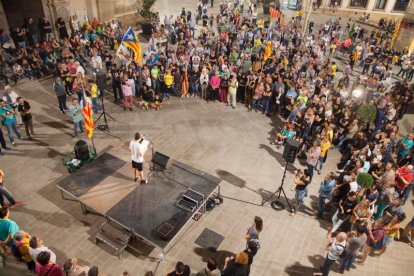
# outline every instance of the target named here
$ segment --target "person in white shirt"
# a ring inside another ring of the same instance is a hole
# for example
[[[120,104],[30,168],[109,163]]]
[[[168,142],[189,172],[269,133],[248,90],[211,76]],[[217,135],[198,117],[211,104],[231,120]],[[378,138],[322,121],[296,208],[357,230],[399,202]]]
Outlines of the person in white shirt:
[[[149,142],[143,138],[142,133],[141,135],[139,132],[135,133],[135,140],[131,141],[129,146],[130,152],[131,150],[132,167],[134,171],[134,179],[135,183],[139,178],[141,183],[145,183],[144,184],[148,182],[144,177],[143,167],[144,161],[144,156]]]
[[[29,249],[29,253],[32,258],[32,260],[36,260],[39,253],[45,251],[49,251],[50,253],[50,262],[56,263],[56,254],[43,244],[43,240],[42,240],[38,237],[33,236],[30,240],[29,243],[30,247]]]
[[[102,58],[100,57],[96,51],[94,51],[93,54],[93,56],[91,60],[93,68],[93,73],[95,76],[97,69],[98,68],[103,68],[102,62]]]
[[[79,61],[76,61],[75,64],[77,65],[77,69],[76,74],[81,73],[84,78],[85,76],[85,69],[81,66]]]

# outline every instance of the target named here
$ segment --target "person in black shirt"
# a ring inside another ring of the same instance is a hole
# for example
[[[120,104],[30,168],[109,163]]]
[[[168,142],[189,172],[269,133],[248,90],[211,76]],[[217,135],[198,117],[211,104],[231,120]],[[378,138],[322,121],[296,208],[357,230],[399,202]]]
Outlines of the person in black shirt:
[[[179,260],[176,264],[175,270],[167,274],[167,276],[189,276],[191,272],[190,269],[191,268],[187,265],[186,265],[180,261]]]
[[[113,63],[112,68],[110,71],[112,83],[112,87],[114,98],[114,102],[118,102],[118,101],[123,99],[123,97],[121,85],[121,81],[120,70],[118,69],[116,64],[114,64]]]
[[[294,184],[296,185],[295,190],[296,188],[295,199],[295,203],[294,210],[290,215],[290,216],[294,216],[297,212],[300,206],[303,202],[308,193],[307,189],[307,185],[309,185],[311,181],[311,176],[310,172],[306,169],[304,171],[300,170],[295,171],[295,175]]]
[[[341,227],[341,225],[351,217],[352,212],[354,208],[357,204],[356,197],[356,193],[352,191],[350,192],[349,192],[346,199],[341,199],[338,205],[338,209],[332,218],[333,226],[331,230],[329,230],[327,235],[329,238],[333,235],[331,234],[335,232]]]
[[[17,97],[18,107],[18,111],[20,114],[22,118],[22,120],[24,124],[26,133],[29,139],[31,139],[31,135],[36,135],[34,134],[33,125],[33,121],[31,111],[31,107],[29,103],[21,97]]]

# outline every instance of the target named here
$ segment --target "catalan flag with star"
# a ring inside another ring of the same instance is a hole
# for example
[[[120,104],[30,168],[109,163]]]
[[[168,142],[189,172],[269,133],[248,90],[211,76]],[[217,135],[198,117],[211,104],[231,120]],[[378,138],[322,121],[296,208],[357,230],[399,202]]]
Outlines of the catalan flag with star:
[[[121,44],[127,47],[134,55],[134,61],[138,64],[136,65],[142,66],[142,52],[141,45],[139,41],[137,36],[131,27],[129,27],[123,38],[121,42]]]
[[[93,113],[92,106],[90,98],[87,97],[85,92],[84,91],[82,102],[83,118],[84,116],[85,128],[86,134],[89,139],[92,139],[93,135],[94,125],[93,117]]]

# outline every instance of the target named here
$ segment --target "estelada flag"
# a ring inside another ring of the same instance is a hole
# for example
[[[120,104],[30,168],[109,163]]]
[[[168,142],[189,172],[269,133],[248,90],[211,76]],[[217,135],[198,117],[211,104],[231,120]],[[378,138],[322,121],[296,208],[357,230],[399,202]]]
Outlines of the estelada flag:
[[[186,95],[188,92],[188,78],[187,69],[186,71],[185,69],[183,78],[182,91],[183,95]]]
[[[141,45],[139,41],[137,36],[131,27],[129,27],[122,40],[120,43],[124,45],[133,52],[134,56],[134,61],[140,66],[142,66],[142,52]]]
[[[276,9],[271,6],[270,9],[270,18],[274,19],[275,18],[279,18],[280,16],[280,12]]]
[[[271,54],[271,42],[269,39],[266,44],[263,58],[265,62],[270,56]]]
[[[89,139],[92,139],[94,127],[93,114],[93,112],[90,100],[86,95],[85,90],[84,88],[82,103],[83,111],[83,115],[85,124],[85,128],[86,134]]]

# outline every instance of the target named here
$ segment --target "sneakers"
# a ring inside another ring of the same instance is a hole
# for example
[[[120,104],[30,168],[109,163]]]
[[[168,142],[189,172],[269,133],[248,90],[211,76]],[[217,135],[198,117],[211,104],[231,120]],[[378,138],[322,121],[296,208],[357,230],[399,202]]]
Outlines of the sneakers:
[[[12,150],[12,149],[8,147],[4,147],[4,149],[8,150]]]
[[[4,156],[5,155],[1,150],[0,152],[0,156]]]
[[[16,146],[16,143],[14,141],[10,143],[13,144],[11,145]]]
[[[145,180],[141,180],[141,182],[139,183],[143,184],[147,184],[148,182],[148,181],[146,178]]]

